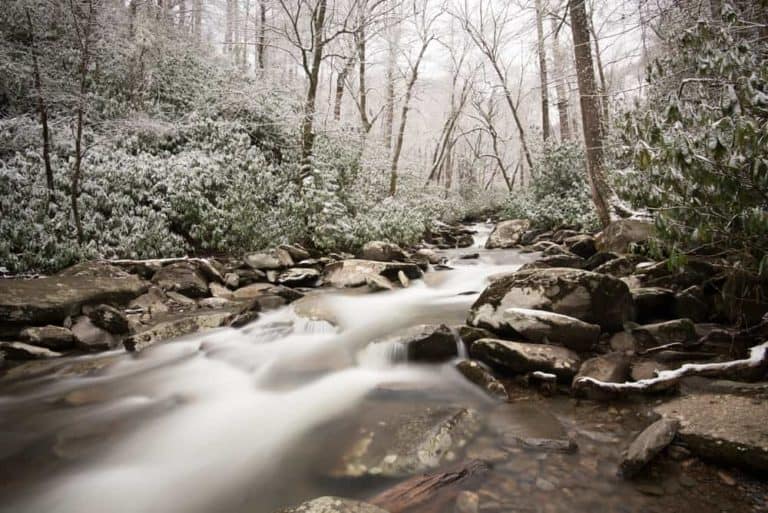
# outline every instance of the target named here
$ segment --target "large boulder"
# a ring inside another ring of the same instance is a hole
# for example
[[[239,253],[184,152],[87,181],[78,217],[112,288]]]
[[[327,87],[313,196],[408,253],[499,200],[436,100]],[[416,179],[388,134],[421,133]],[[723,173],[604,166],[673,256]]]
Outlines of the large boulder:
[[[482,308],[485,315],[489,315],[492,310],[503,310],[514,307],[549,311],[569,316],[592,324],[596,324],[606,331],[617,331],[622,329],[624,323],[632,318],[632,299],[629,289],[625,283],[612,277],[582,270],[561,268],[524,270],[513,273],[501,275],[492,281],[472,306],[470,319]]]
[[[296,506],[280,510],[278,513],[388,513],[388,512],[376,506],[366,503],[344,498],[331,496],[325,496],[304,502]]]
[[[263,271],[279,269],[283,267],[281,262],[277,255],[272,252],[257,252],[245,256],[244,261],[248,266],[255,270]]]
[[[356,259],[348,259],[328,265],[324,270],[323,281],[333,287],[342,288],[363,286],[367,284],[369,276],[381,275],[391,281],[398,281],[398,274],[401,270],[408,279],[416,279],[422,277],[422,271],[416,264],[406,263],[384,262]]]
[[[370,241],[364,245],[361,251],[360,256],[361,259],[385,262],[400,261],[400,262],[405,261],[409,256],[396,244],[383,241]]]
[[[534,344],[495,339],[480,339],[473,344],[470,350],[470,356],[502,372],[513,374],[522,374],[537,371],[554,374],[562,380],[567,381],[573,378],[580,366],[580,358],[575,352],[563,347],[544,344]]]
[[[209,296],[208,282],[202,274],[194,264],[190,262],[178,262],[165,266],[158,271],[153,275],[152,282],[161,288],[162,290],[176,292],[192,298],[200,298]]]
[[[639,322],[651,322],[661,320],[674,318],[675,314],[675,292],[669,289],[653,287],[631,289],[631,293],[634,301],[636,317]]]
[[[598,250],[619,253],[628,253],[631,244],[643,243],[649,239],[654,233],[654,224],[649,220],[631,218],[613,221],[601,232],[596,237],[596,246]]]
[[[521,237],[530,227],[530,221],[525,219],[520,219],[516,220],[510,220],[497,223],[491,232],[484,246],[488,249],[502,249],[514,247],[520,244]]]
[[[88,316],[82,316],[76,319],[72,327],[72,331],[76,340],[76,344],[78,348],[86,351],[101,351],[111,349],[119,346],[121,341],[121,337],[115,335],[95,324]]]
[[[277,278],[277,283],[283,285],[292,287],[296,286],[313,287],[317,285],[321,275],[319,271],[313,268],[306,268],[294,267],[282,272]]]
[[[677,434],[678,439],[697,455],[723,464],[737,466],[757,472],[768,472],[768,439],[766,435],[765,422],[768,417],[768,402],[750,397],[730,394],[721,394],[697,393],[676,398],[656,408],[656,412],[669,419],[674,419],[680,421],[680,428]]]
[[[93,324],[105,330],[110,333],[117,334],[124,334],[130,331],[130,324],[126,315],[119,310],[111,306],[101,304],[88,312],[88,316]]]
[[[139,352],[156,343],[185,335],[228,325],[236,317],[232,311],[211,311],[209,312],[194,312],[169,319],[158,323],[141,332],[135,334],[123,340],[123,345],[128,352]]]
[[[103,303],[114,304],[125,303],[145,292],[149,286],[147,282],[118,268],[107,264],[93,262],[72,267],[57,275],[34,280],[18,279],[0,279],[0,323],[33,325],[52,324],[61,324],[66,318],[78,316],[83,306]]]
[[[572,254],[559,254],[555,255],[545,256],[534,261],[524,264],[521,269],[523,270],[530,269],[553,268],[573,268],[580,269],[584,267],[585,261],[583,258]]]
[[[632,329],[632,334],[642,348],[647,348],[669,344],[677,343],[685,345],[694,342],[698,339],[696,332],[694,323],[688,319],[678,319],[674,320],[640,326]]]
[[[564,346],[570,349],[581,352],[589,351],[598,341],[600,334],[600,327],[594,324],[590,324],[568,316],[547,311],[518,308],[495,309],[489,304],[485,304],[470,311],[468,324],[490,330],[502,336],[514,339],[521,338],[528,341],[539,343],[546,342]]]

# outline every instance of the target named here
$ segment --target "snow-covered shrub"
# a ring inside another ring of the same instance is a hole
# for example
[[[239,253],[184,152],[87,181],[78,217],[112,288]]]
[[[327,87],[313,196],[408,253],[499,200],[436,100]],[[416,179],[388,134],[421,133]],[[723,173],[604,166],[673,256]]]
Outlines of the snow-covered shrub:
[[[549,229],[562,225],[576,225],[586,229],[595,228],[598,223],[590,197],[589,185],[587,185],[584,155],[580,146],[574,143],[547,144],[540,158],[535,162],[529,187],[510,196],[503,210],[505,216],[509,218],[526,218],[531,220],[534,225],[540,228]]]

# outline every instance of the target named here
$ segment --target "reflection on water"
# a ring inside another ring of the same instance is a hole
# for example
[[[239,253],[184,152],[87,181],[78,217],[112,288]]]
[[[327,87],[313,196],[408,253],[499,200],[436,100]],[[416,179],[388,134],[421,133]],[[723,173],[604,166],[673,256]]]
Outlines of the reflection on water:
[[[462,381],[450,364],[430,367],[392,363],[400,360],[388,344],[368,344],[404,328],[423,323],[460,324],[489,275],[514,270],[531,257],[508,251],[481,251],[479,260],[454,260],[455,270],[431,273],[405,290],[364,295],[348,291],[320,291],[301,303],[265,314],[258,321],[240,330],[224,329],[158,345],[138,355],[115,352],[48,363],[47,373],[6,376],[0,387],[0,511],[18,513],[65,512],[79,513],[200,512],[265,512],[318,495],[335,494],[366,498],[389,483],[332,479],[328,472],[362,424],[372,424],[440,404],[472,407],[490,419],[499,406]],[[468,455],[496,460],[497,467],[481,495],[481,503],[511,511],[644,511],[648,497],[613,477],[618,444],[645,422],[630,411],[588,410],[565,398],[546,402],[552,422],[563,423],[581,442],[578,454],[527,454],[504,445],[504,433],[489,425],[467,449]],[[476,247],[483,245],[489,229],[480,224]],[[447,251],[450,258],[479,249]]]

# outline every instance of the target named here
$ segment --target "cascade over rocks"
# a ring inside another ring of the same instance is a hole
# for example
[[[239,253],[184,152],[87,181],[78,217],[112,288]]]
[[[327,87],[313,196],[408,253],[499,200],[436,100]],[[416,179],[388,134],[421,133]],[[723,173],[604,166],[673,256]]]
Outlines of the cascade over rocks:
[[[632,319],[632,299],[629,289],[625,283],[612,277],[582,270],[559,268],[525,270],[500,276],[492,281],[471,308],[470,319],[472,319],[485,304],[483,315],[491,315],[492,312],[512,307],[543,310],[565,315],[590,323],[599,325],[603,329],[609,331],[619,331],[624,323]]]
[[[457,343],[458,337],[447,325],[421,325],[408,328],[398,335],[374,342],[379,343],[399,344],[405,347],[405,353],[407,361],[424,362],[439,362],[449,360],[458,355]]]
[[[488,249],[505,249],[514,247],[520,244],[522,236],[530,227],[530,221],[525,219],[518,219],[516,220],[510,220],[497,223],[490,234],[485,246]]]
[[[506,337],[514,339],[521,338],[528,341],[539,343],[546,342],[566,347],[579,352],[588,351],[596,344],[600,335],[600,326],[589,324],[569,316],[541,310],[534,310],[519,308],[494,309],[490,304],[483,304],[479,308],[471,310],[468,324],[487,329]]]

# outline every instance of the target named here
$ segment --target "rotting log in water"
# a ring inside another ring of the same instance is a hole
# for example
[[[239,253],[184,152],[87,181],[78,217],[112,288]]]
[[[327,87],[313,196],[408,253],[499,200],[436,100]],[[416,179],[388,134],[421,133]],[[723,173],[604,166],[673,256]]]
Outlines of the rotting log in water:
[[[453,502],[461,491],[476,488],[490,469],[490,464],[480,460],[471,460],[456,464],[441,471],[413,477],[394,486],[377,495],[368,502],[392,513],[437,513],[453,510]]]
[[[633,382],[617,383],[606,382],[587,377],[578,378],[573,381],[573,389],[621,393],[643,393],[656,392],[669,389],[676,386],[682,377],[693,376],[722,377],[730,377],[734,374],[746,374],[748,378],[765,372],[768,367],[768,341],[750,348],[750,356],[745,359],[703,364],[686,364],[675,370],[660,371],[656,377]]]

